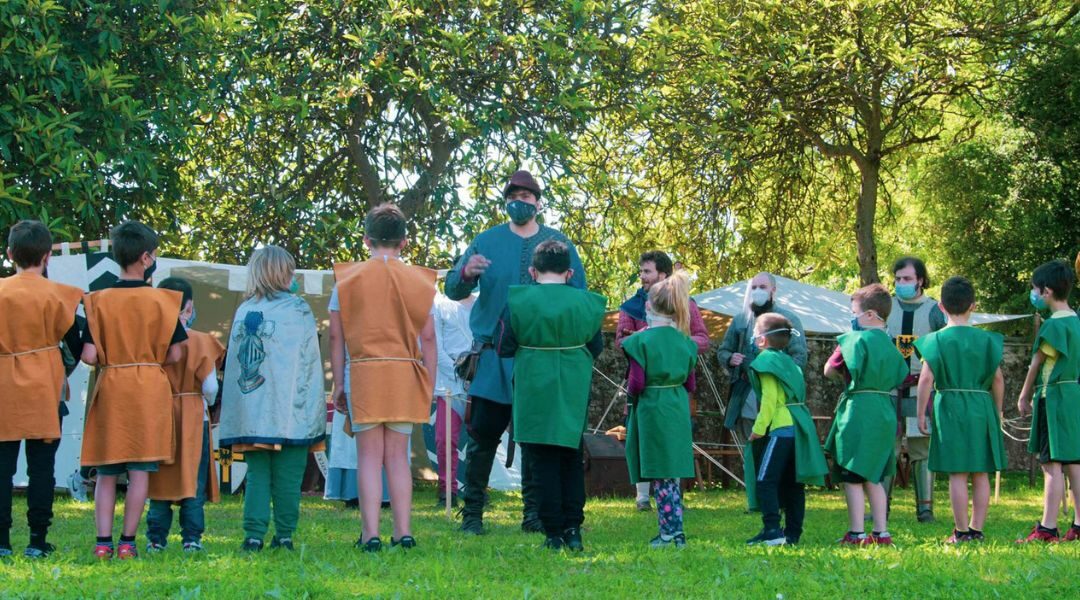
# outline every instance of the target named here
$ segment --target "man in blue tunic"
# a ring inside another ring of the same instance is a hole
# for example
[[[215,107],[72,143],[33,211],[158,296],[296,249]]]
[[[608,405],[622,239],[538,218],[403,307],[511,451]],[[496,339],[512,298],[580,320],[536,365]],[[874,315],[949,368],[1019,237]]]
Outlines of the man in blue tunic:
[[[470,324],[475,342],[483,345],[475,376],[469,389],[472,405],[467,428],[471,438],[466,452],[465,485],[462,530],[469,534],[482,535],[484,498],[492,466],[501,437],[511,420],[513,358],[499,358],[492,345],[495,329],[506,305],[509,286],[533,283],[528,271],[534,250],[541,242],[553,239],[561,241],[569,247],[573,274],[568,283],[579,288],[585,288],[584,269],[574,246],[561,232],[536,222],[536,214],[542,207],[540,186],[528,171],[516,171],[502,192],[510,222],[494,227],[478,235],[446,278],[445,294],[453,300],[463,299],[478,285],[480,294],[471,313]],[[522,454],[522,489],[524,504],[523,531],[543,532],[538,513],[538,504],[527,453]]]

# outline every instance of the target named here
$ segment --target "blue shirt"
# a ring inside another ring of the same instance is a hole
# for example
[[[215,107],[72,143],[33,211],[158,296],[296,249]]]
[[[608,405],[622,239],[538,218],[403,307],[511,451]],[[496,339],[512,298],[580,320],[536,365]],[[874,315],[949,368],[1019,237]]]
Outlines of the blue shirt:
[[[510,286],[534,283],[528,271],[531,264],[533,252],[540,243],[552,239],[560,240],[569,247],[573,274],[568,284],[583,290],[586,284],[584,269],[574,245],[560,232],[544,225],[532,237],[524,238],[514,233],[506,223],[488,230],[478,235],[446,278],[445,293],[450,299],[459,300],[471,293],[475,285],[479,284],[479,296],[471,312],[470,325],[474,339],[479,342],[491,344],[497,323],[506,305]],[[501,359],[490,346],[482,352],[469,392],[473,396],[503,404],[511,404],[513,363],[513,358]],[[492,264],[477,280],[466,279],[463,275],[463,268],[474,254],[484,255]]]

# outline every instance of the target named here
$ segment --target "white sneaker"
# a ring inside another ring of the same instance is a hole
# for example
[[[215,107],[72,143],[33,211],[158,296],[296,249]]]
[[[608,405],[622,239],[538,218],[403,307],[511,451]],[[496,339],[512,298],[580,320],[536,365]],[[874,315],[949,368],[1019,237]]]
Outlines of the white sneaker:
[[[88,488],[90,482],[82,477],[79,470],[77,469],[68,477],[68,488],[70,496],[75,500],[82,503],[89,502]]]

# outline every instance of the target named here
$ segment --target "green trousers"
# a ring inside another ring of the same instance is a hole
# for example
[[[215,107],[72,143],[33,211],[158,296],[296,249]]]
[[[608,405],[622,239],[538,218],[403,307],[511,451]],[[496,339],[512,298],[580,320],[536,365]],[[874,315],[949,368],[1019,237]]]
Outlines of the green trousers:
[[[308,446],[285,446],[279,451],[262,450],[244,452],[248,468],[245,483],[243,526],[246,538],[263,539],[269,528],[272,502],[276,538],[290,538],[295,531],[299,517],[302,479],[306,468],[308,451]]]

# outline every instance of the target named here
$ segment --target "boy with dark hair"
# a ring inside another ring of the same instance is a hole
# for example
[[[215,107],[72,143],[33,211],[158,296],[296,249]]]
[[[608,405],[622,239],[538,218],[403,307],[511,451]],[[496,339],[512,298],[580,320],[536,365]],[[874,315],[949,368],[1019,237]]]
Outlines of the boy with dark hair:
[[[836,410],[836,415],[826,440],[825,451],[833,457],[840,481],[844,483],[850,529],[838,542],[843,545],[891,545],[893,540],[887,530],[887,495],[881,481],[895,472],[895,453],[894,442],[897,424],[897,417],[891,393],[908,376],[908,365],[884,329],[892,307],[892,299],[887,289],[880,284],[872,284],[856,291],[851,300],[853,316],[860,329],[838,336],[839,346],[827,362],[824,373],[826,377],[843,380],[848,383]],[[864,534],[865,501],[868,497],[871,508],[874,528],[871,537]]]
[[[182,344],[189,338],[179,319],[183,295],[176,291],[154,289],[147,282],[156,266],[157,235],[141,222],[128,221],[114,228],[111,234],[112,253],[123,272],[112,288],[89,293],[83,298],[89,327],[81,358],[87,365],[99,365],[96,385],[87,410],[81,459],[83,467],[96,467],[95,514],[97,537],[94,553],[99,559],[129,559],[137,557],[135,537],[147,497],[150,472],[158,471],[158,462],[171,460],[174,454],[172,393],[170,383],[163,366],[178,362],[182,356]],[[128,477],[122,533],[118,547],[114,550],[112,534],[118,476],[126,472]]]
[[[600,330],[606,306],[606,298],[568,285],[572,274],[569,246],[557,240],[550,240],[537,245],[529,271],[537,285],[511,286],[508,303],[497,329],[497,351],[501,357],[514,357],[513,420],[514,441],[528,449],[525,456],[539,485],[539,514],[547,537],[544,548],[583,551],[580,528],[584,520],[584,477],[582,457],[582,437],[586,423],[592,364],[604,347]]]
[[[1072,483],[1073,508],[1080,506],[1080,434],[1080,358],[1080,320],[1067,302],[1075,282],[1073,270],[1063,261],[1052,261],[1037,267],[1032,276],[1031,304],[1039,311],[1050,309],[1051,315],[1040,328],[1033,350],[1033,356],[1018,402],[1018,408],[1022,414],[1032,413],[1031,433],[1028,450],[1038,456],[1044,475],[1044,513],[1028,537],[1017,542],[1055,542],[1061,538],[1057,525],[1058,512],[1064,493],[1064,471]],[[1080,541],[1080,510],[1063,539],[1067,541]]]
[[[971,327],[969,323],[975,304],[975,292],[971,283],[963,277],[952,277],[943,284],[940,304],[948,318],[948,327],[915,341],[915,352],[923,363],[918,384],[918,428],[930,437],[929,470],[949,473],[949,484],[955,529],[946,542],[953,544],[984,540],[983,527],[988,512],[990,487],[988,473],[1005,470],[1006,456],[1000,420],[1004,391],[1004,379],[999,365],[1002,359],[1003,336]],[[970,474],[974,499],[970,522],[968,516],[968,480]],[[926,411],[932,395],[934,401],[932,426],[928,428]]]
[[[192,286],[186,279],[170,277],[159,283],[158,288],[180,292],[182,296],[180,319],[188,335],[180,360],[164,368],[171,384],[174,425],[175,450],[172,459],[161,465],[159,471],[150,474],[149,489],[150,506],[147,515],[148,552],[165,550],[172,521],[172,504],[178,502],[183,551],[188,552],[202,551],[201,539],[205,526],[204,502],[218,502],[219,495],[216,469],[211,454],[213,443],[211,438],[208,408],[215,402],[218,390],[217,370],[224,355],[224,348],[213,335],[189,329],[196,318]]]
[[[30,540],[24,554],[29,558],[46,558],[55,548],[45,540],[53,514],[55,456],[61,435],[62,404],[66,373],[59,345],[62,340],[75,352],[80,352],[81,341],[75,313],[82,296],[81,289],[48,281],[43,275],[47,267],[52,241],[48,228],[39,221],[20,221],[9,230],[7,256],[16,266],[16,275],[0,280],[0,379],[0,528],[0,558],[12,555],[10,537],[13,482],[20,448],[25,440],[28,482],[27,497]]]
[[[764,313],[757,318],[754,330],[755,342],[762,351],[749,366],[750,379],[755,393],[760,400],[760,408],[750,438],[757,468],[756,497],[762,516],[763,527],[760,533],[747,541],[749,545],[762,544],[771,546],[798,543],[802,533],[805,510],[805,484],[823,485],[828,469],[812,417],[805,405],[806,388],[803,372],[789,355],[783,352],[793,336],[800,335],[789,319],[777,313]],[[786,518],[785,529],[780,528],[781,507]]]

